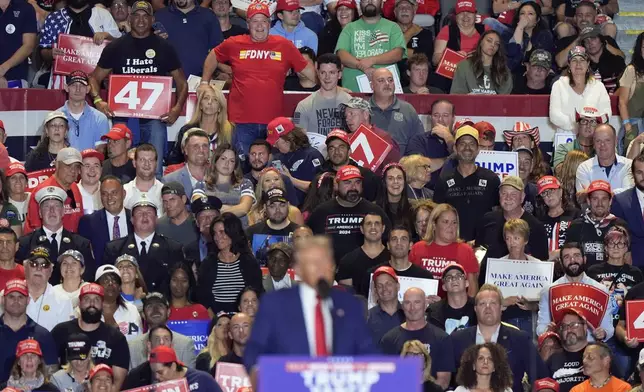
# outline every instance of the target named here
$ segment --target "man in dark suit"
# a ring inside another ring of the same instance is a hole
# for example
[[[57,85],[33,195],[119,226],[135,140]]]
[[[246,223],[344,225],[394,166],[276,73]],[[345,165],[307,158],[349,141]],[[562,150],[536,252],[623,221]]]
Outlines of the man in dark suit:
[[[525,372],[531,385],[538,379],[550,376],[544,363],[538,354],[535,346],[528,334],[511,325],[501,323],[502,303],[503,297],[499,288],[490,284],[483,284],[475,298],[475,310],[477,315],[478,325],[456,331],[451,334],[454,351],[454,358],[459,361],[466,349],[473,345],[488,342],[497,343],[504,347],[508,356],[508,362],[512,370],[514,381],[512,391],[522,391],[522,380]],[[458,369],[460,363],[455,365]]]
[[[128,254],[135,257],[139,263],[140,270],[149,291],[154,292],[156,291],[166,293],[170,279],[168,271],[173,264],[183,261],[183,252],[181,244],[160,234],[155,233],[158,207],[143,193],[133,202],[132,213],[132,222],[133,230],[125,237],[107,243],[103,258],[103,264],[113,264],[118,257],[124,254]]]
[[[199,238],[195,241],[185,246],[184,247],[185,258],[198,264],[205,259],[209,252],[214,250],[213,236],[210,231],[210,226],[213,220],[219,216],[222,203],[220,199],[215,196],[208,196],[201,190],[196,190],[191,197],[191,209],[195,219],[197,227],[200,233]]]
[[[126,236],[133,231],[131,221],[131,215],[130,211],[124,208],[125,192],[121,181],[118,177],[111,175],[107,175],[101,180],[100,189],[100,195],[103,208],[81,218],[79,224],[79,233],[90,241],[95,255],[97,267],[103,265],[103,256],[106,244],[109,242]]]
[[[374,354],[377,352],[370,332],[366,324],[363,305],[351,295],[342,291],[329,289],[334,279],[335,267],[332,248],[328,239],[321,236],[315,236],[304,240],[299,244],[294,255],[295,271],[302,280],[297,286],[269,293],[262,297],[259,308],[244,354],[244,364],[253,381],[257,377],[258,365],[258,358],[263,355],[294,355],[319,357],[332,355],[339,356],[350,356]]]
[[[630,234],[631,240],[631,247],[632,261],[633,265],[641,268],[644,267],[644,220],[643,216],[644,196],[644,155],[640,154],[632,160],[631,171],[634,179],[635,187],[626,190],[614,196],[611,205],[611,213],[617,217],[623,219],[628,224],[627,228]]]
[[[68,194],[61,188],[52,186],[42,188],[34,195],[39,207],[38,211],[42,222],[42,227],[20,238],[18,252],[15,260],[23,261],[27,259],[31,251],[37,247],[44,247],[48,249],[52,261],[57,260],[59,255],[70,249],[79,251],[83,255],[85,263],[85,271],[83,275],[83,280],[92,282],[97,267],[92,252],[90,241],[77,234],[70,232],[63,228],[64,202]],[[59,264],[55,263],[49,282],[53,285],[59,284],[61,280],[61,273]]]

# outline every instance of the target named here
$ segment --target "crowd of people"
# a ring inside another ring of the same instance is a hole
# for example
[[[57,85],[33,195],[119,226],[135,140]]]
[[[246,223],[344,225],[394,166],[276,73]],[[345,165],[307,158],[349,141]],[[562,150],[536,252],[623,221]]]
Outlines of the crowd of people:
[[[644,166],[641,93],[644,82],[644,33],[638,37],[629,66],[615,40],[617,0],[499,1],[471,0],[342,0],[321,2],[277,0],[273,16],[267,3],[253,3],[245,10],[233,8],[229,0],[104,2],[0,0],[0,27],[5,27],[0,50],[0,88],[46,87],[66,89],[65,105],[46,115],[39,143],[20,162],[0,143],[0,340],[0,387],[4,391],[120,391],[185,378],[191,391],[220,391],[215,378],[218,363],[243,364],[255,386],[262,355],[348,356],[378,354],[420,358],[423,391],[640,391],[644,368],[644,349],[628,324],[627,302],[644,300]],[[497,129],[492,122],[457,118],[456,103],[435,94],[550,94],[549,119],[558,132],[573,132],[573,141],[550,147],[538,128],[516,117],[512,129]],[[100,93],[110,74],[171,76],[176,90],[173,106],[158,119],[118,118]],[[537,298],[507,294],[486,278],[491,258],[552,264],[552,276]],[[93,72],[59,75],[50,70],[54,59],[65,54],[56,44],[60,33],[91,37],[96,45],[107,43]],[[609,300],[600,323],[592,324],[582,310],[571,305],[556,315],[551,311],[551,288],[572,282],[607,294]],[[354,158],[351,139],[358,131],[376,134],[388,147],[372,168]],[[483,150],[514,151],[518,158],[517,175],[501,176],[475,162]],[[180,117],[189,91],[186,74],[200,76],[195,109],[170,147],[166,128]],[[174,321],[207,324],[203,345],[180,333]],[[400,93],[426,95],[431,104],[426,123]],[[290,117],[283,117],[283,91],[309,91]],[[403,286],[408,278],[439,281],[437,293]],[[440,68],[447,50],[463,58],[450,78]],[[611,95],[617,96],[621,128],[612,126]],[[30,173],[51,169],[34,188],[28,188]],[[0,142],[19,132],[5,127],[0,113]],[[212,81],[221,80],[229,91],[226,96]],[[373,92],[368,99],[351,95],[356,92]],[[322,145],[311,143],[310,134],[316,134]]]

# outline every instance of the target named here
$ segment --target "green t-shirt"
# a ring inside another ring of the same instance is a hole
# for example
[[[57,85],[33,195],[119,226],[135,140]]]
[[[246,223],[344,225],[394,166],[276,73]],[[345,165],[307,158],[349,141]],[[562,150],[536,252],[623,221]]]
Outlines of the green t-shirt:
[[[339,49],[345,50],[358,59],[380,55],[399,47],[403,49],[403,58],[406,58],[406,44],[403,33],[397,24],[384,18],[380,18],[378,22],[374,24],[369,24],[360,19],[347,25],[342,31],[340,35],[335,49],[336,53]],[[356,77],[364,73],[357,69],[347,67],[343,69],[342,86],[355,92],[359,92],[358,83]],[[375,68],[385,67],[392,64],[374,65]]]
[[[17,226],[21,225],[20,216],[19,212],[16,207],[7,201],[2,205],[2,209],[0,212],[0,219],[4,218],[8,220],[10,226]]]

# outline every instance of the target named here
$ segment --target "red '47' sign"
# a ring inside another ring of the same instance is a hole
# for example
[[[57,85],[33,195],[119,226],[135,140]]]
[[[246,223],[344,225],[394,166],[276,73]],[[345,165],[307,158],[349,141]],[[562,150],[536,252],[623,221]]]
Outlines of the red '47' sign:
[[[63,34],[59,34],[57,47],[66,53],[56,57],[54,65],[54,73],[63,75],[67,75],[74,71],[79,70],[83,71],[89,75],[95,68],[102,52],[108,41],[104,41],[101,45],[96,45],[92,38],[82,36]]]
[[[555,323],[559,323],[566,313],[566,310],[571,308],[583,316],[590,325],[595,328],[599,327],[606,311],[608,306],[609,297],[608,293],[596,287],[581,283],[567,283],[550,287],[550,308],[552,319]]]
[[[625,305],[627,336],[630,339],[636,338],[640,342],[644,342],[644,300],[628,300]]]
[[[172,90],[172,78],[163,76],[133,75],[111,75],[110,78],[108,100],[109,107],[117,117],[128,117],[152,119],[158,119],[169,111],[171,106]]]
[[[449,79],[453,79],[457,64],[466,58],[457,52],[456,52],[448,48],[444,52],[436,69],[436,73]]]
[[[350,143],[351,153],[350,157],[361,166],[369,169],[375,173],[393,147],[393,146],[364,125],[360,125],[357,130],[350,135]]]

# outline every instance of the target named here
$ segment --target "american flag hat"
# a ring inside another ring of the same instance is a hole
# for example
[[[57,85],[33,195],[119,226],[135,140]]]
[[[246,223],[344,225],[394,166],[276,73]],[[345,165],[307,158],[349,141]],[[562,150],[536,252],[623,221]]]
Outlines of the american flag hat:
[[[537,127],[531,127],[528,123],[524,122],[515,122],[514,126],[512,130],[505,130],[503,133],[505,141],[508,146],[511,146],[512,140],[515,136],[519,134],[526,133],[531,136],[536,145],[539,145],[540,141],[539,128]]]

